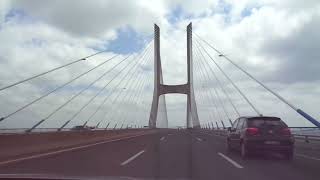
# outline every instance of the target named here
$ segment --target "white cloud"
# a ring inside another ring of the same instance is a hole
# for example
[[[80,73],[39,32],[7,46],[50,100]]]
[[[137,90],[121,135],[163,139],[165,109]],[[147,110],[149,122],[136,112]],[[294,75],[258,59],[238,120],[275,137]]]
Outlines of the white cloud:
[[[28,2],[22,1],[14,1],[15,6],[22,9],[32,16],[36,19],[52,25],[72,34],[79,36],[103,37],[104,34],[119,28],[129,25],[133,27],[138,31],[146,32],[150,32],[152,23],[156,22],[161,24],[166,23],[163,17],[166,12],[165,7],[163,7],[162,3],[157,3],[144,0],[136,1],[110,1],[98,0],[93,3],[85,0],[72,0],[67,2],[62,0],[54,1],[45,1],[33,0]]]
[[[0,24],[1,24],[3,23],[5,19],[5,15],[6,15],[10,8],[10,1],[8,0],[3,0],[1,1],[0,2]]]

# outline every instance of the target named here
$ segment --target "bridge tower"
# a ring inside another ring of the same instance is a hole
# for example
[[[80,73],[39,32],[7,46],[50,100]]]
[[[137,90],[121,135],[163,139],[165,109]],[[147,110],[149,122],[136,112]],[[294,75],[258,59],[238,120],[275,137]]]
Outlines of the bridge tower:
[[[195,128],[200,127],[198,116],[197,109],[194,92],[193,83],[193,61],[192,56],[193,58],[192,51],[192,22],[187,27],[187,72],[188,80],[186,84],[174,85],[167,85],[163,84],[162,70],[161,66],[160,45],[160,29],[155,23],[154,28],[154,86],[153,99],[150,113],[149,122],[149,127],[156,128],[157,114],[158,114],[159,98],[164,97],[160,95],[172,93],[185,94],[187,95],[187,118],[186,123],[188,128]],[[166,110],[165,98],[164,100],[164,107]],[[168,122],[165,122],[166,126],[168,126]],[[167,117],[165,109],[165,116]]]

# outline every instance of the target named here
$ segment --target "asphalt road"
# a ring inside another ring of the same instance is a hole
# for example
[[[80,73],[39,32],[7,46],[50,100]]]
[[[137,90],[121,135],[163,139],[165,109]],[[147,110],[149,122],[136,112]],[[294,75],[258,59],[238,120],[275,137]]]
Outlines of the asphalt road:
[[[302,180],[320,180],[320,155],[309,150],[303,150],[306,148],[297,148],[295,157],[293,161],[289,162],[285,160],[278,154],[272,154],[253,156],[246,160],[242,160],[238,152],[226,153],[224,138],[204,130],[162,130],[154,133],[122,140],[108,142],[63,152],[50,155],[32,158],[7,164],[0,164],[0,174],[55,174],[67,176],[94,177],[120,176],[141,178],[148,179],[200,179],[249,180],[253,179],[266,180]]]

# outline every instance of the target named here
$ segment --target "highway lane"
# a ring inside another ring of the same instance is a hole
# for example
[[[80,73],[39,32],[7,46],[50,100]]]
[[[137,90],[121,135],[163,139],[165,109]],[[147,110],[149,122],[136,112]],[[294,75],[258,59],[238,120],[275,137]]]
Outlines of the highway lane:
[[[213,135],[207,132],[198,132],[199,136],[202,136],[203,138],[207,138],[208,142],[212,144],[213,149],[217,152],[223,152],[229,157],[240,164],[244,167],[237,175],[238,179],[287,179],[320,179],[320,174],[318,168],[320,165],[320,161],[304,158],[298,157],[300,156],[295,156],[293,161],[291,162],[286,161],[282,156],[276,153],[272,153],[264,155],[252,155],[249,159],[245,160],[241,159],[239,152],[226,152],[225,145],[225,138],[219,136]],[[296,153],[302,154],[306,153],[297,148],[296,149]],[[236,173],[234,170],[232,173]]]
[[[87,177],[95,176],[121,176],[163,179],[241,179],[245,180],[256,179],[268,180],[273,179],[303,179],[305,180],[320,179],[320,161],[297,156],[291,163],[284,160],[276,154],[264,156],[254,156],[246,160],[242,160],[238,152],[226,152],[224,141],[224,137],[215,136],[211,132],[203,130],[161,130],[156,133],[137,137],[130,139],[92,146],[87,148],[35,159],[28,160],[11,164],[0,166],[0,174],[4,174],[11,173],[15,174],[24,173],[72,175]],[[299,150],[299,153],[304,154],[305,152]]]
[[[120,168],[120,163],[127,159],[135,153],[153,146],[154,139],[158,139],[162,132],[141,136],[131,139],[127,139],[120,141],[111,142],[73,151],[69,151],[62,153],[40,158],[33,159],[11,164],[0,166],[0,173],[11,174],[29,173],[36,174],[60,174],[68,176],[72,176],[76,175],[83,176],[121,176],[125,174],[128,175],[137,175],[135,170]],[[144,169],[150,168],[147,166],[140,166]]]

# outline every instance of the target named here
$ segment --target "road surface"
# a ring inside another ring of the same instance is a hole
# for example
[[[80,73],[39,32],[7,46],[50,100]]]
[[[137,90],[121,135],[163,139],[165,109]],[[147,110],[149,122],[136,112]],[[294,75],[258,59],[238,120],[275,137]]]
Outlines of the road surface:
[[[215,135],[209,131],[201,130],[160,130],[155,133],[114,141],[106,142],[47,155],[9,163],[0,164],[0,174],[56,174],[68,176],[94,177],[119,176],[133,177],[149,179],[208,179],[212,180],[216,179],[235,180],[271,180],[275,179],[284,180],[320,180],[320,154],[310,154],[309,150],[297,149],[293,162],[289,162],[285,160],[278,154],[270,154],[263,156],[253,156],[246,160],[242,160],[238,152],[227,153],[225,148],[224,137]]]

